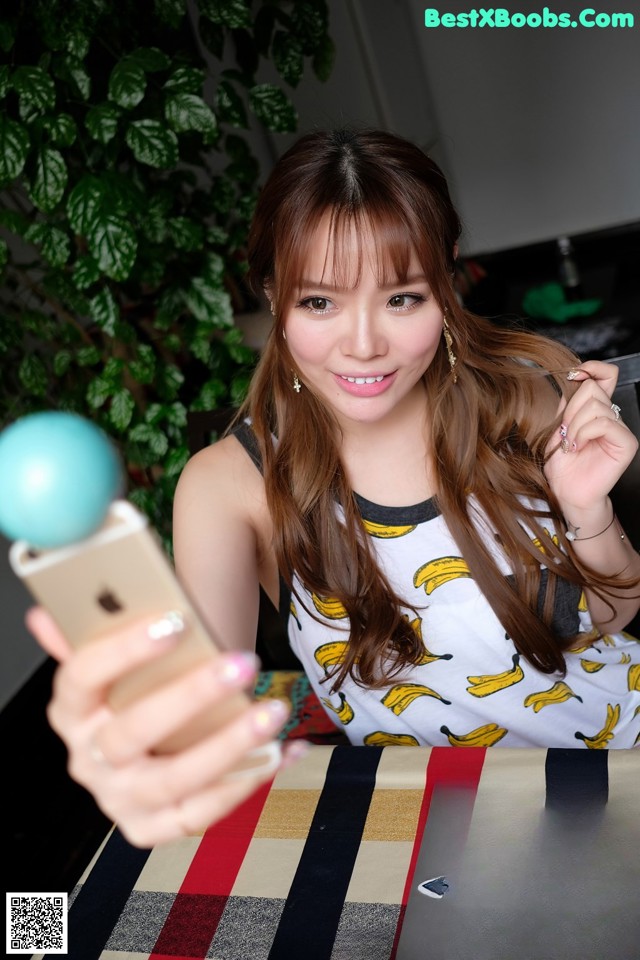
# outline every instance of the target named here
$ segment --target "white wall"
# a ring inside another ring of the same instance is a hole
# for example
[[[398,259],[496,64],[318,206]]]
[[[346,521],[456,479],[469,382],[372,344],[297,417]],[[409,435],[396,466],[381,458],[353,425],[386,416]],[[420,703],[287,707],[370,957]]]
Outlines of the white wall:
[[[382,126],[409,138],[430,151],[446,172],[465,227],[463,249],[468,253],[487,252],[638,221],[640,212],[640,0],[596,4],[596,10],[632,12],[637,24],[631,29],[425,28],[423,0],[329,0],[332,35],[338,48],[334,73],[325,85],[308,76],[291,96],[301,115],[301,130],[353,122]],[[555,12],[576,13],[587,6],[587,0],[546,0],[539,3],[505,0],[502,6],[513,11],[541,11],[545,5]],[[475,3],[432,1],[441,13],[472,10]],[[273,155],[278,156],[294,136],[270,135]]]
[[[640,2],[595,3],[596,10],[634,12],[634,29],[448,29],[423,27],[425,2],[406,0],[421,34],[418,46],[435,110],[439,137],[437,151],[449,177],[467,229],[466,247],[472,252],[496,250],[640,220]],[[547,3],[551,10],[577,12],[589,4],[564,0]],[[544,3],[504,2],[513,10],[542,10]],[[441,3],[441,9],[467,10],[473,5]]]

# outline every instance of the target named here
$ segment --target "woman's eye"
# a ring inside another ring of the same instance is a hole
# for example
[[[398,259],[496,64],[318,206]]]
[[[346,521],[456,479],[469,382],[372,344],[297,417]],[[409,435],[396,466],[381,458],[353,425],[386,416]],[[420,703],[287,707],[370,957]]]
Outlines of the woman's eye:
[[[388,302],[389,306],[393,309],[407,309],[419,303],[424,302],[425,298],[421,295],[415,294],[399,294],[391,297]]]
[[[320,297],[308,297],[300,302],[300,306],[313,312],[318,313],[324,313],[329,309],[331,302],[328,298]]]

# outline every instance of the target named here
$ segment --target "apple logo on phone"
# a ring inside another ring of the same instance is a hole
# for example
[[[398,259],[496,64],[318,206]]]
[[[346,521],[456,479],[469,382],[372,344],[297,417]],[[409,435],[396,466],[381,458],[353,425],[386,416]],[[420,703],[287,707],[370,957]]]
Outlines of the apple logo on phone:
[[[116,613],[122,610],[123,606],[114,593],[107,588],[100,593],[97,597],[97,602],[102,609],[109,613]]]

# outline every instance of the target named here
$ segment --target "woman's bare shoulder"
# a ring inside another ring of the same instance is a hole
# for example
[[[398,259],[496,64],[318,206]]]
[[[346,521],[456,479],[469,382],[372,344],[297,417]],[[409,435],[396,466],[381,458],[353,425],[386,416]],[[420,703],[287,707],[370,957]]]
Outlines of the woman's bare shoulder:
[[[183,500],[190,500],[195,497],[206,502],[215,499],[218,503],[223,502],[228,506],[235,505],[236,509],[263,506],[265,501],[264,482],[259,471],[241,444],[233,435],[228,435],[194,454],[187,463],[179,479],[176,491],[176,499],[178,503]]]

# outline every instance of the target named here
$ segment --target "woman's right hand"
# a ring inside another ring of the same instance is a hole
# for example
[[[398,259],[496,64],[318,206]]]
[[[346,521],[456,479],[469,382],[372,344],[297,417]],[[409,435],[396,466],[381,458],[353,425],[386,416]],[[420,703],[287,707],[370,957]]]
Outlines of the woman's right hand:
[[[257,658],[244,652],[225,653],[116,713],[108,706],[107,693],[113,683],[134,668],[161,655],[179,639],[169,630],[156,630],[151,622],[135,624],[73,652],[47,612],[38,606],[27,613],[27,625],[45,651],[59,661],[47,718],[68,749],[70,775],[91,792],[100,807],[133,845],[146,847],[205,830],[252,794],[259,785],[273,776],[274,766],[270,763],[255,771],[228,776],[248,752],[272,741],[288,717],[288,705],[278,700],[253,702],[216,732],[175,754],[153,754],[155,747],[205,708],[254,685]]]

